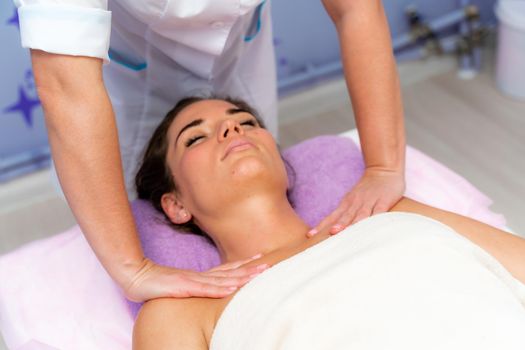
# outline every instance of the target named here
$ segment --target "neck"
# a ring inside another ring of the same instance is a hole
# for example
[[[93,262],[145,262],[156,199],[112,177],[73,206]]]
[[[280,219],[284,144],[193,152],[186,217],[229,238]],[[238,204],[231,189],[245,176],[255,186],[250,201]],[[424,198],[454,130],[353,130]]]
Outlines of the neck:
[[[296,214],[285,196],[274,196],[266,195],[249,197],[241,201],[236,201],[234,205],[229,205],[220,211],[220,217],[208,218],[201,224],[203,228],[214,228],[206,230],[214,240],[219,250],[223,262],[230,262],[248,258],[259,253],[266,255],[280,250],[297,246],[307,240],[306,233],[310,227]]]

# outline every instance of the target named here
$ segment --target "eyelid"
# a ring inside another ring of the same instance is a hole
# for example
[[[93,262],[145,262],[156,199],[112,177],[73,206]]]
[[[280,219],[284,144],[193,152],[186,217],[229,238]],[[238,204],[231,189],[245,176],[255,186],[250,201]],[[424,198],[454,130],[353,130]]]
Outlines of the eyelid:
[[[184,145],[187,147],[191,146],[194,143],[200,139],[206,137],[203,135],[195,135],[190,137],[184,141]]]
[[[205,137],[205,131],[201,129],[202,125],[201,123],[201,125],[195,126],[185,132],[185,135],[179,139],[185,147],[187,145],[190,140],[196,139],[200,137]]]
[[[245,120],[240,123],[241,124],[243,124],[249,122],[253,123],[254,126],[260,125],[259,124],[255,117],[250,117],[250,118]]]
[[[199,134],[193,136],[189,136],[186,140],[183,141],[184,146],[187,147],[191,146],[192,144],[201,138],[205,137],[205,135]],[[259,126],[259,122],[257,120],[254,116],[251,116],[247,119],[239,122],[239,124],[252,123],[252,126]]]

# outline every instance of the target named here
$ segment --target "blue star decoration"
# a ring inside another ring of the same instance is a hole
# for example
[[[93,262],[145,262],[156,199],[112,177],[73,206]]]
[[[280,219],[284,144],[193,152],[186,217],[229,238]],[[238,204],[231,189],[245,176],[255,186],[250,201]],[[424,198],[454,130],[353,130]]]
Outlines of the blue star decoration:
[[[17,8],[15,8],[14,11],[13,16],[5,23],[8,25],[15,25],[19,30],[19,20]]]
[[[4,113],[10,113],[17,112],[21,113],[27,126],[31,128],[33,127],[33,115],[32,117],[33,108],[40,105],[40,101],[38,99],[34,99],[27,96],[23,88],[19,85],[19,96],[18,101],[14,104],[8,107],[4,111]]]

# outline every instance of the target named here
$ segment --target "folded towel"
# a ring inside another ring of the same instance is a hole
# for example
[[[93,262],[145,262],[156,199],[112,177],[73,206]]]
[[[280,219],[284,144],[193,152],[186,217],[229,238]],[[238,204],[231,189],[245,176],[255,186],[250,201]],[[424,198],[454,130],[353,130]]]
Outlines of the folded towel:
[[[440,222],[416,214],[393,212],[377,215],[361,221],[342,232],[274,266],[254,279],[239,291],[227,306],[218,322],[211,341],[210,350],[258,349],[322,350],[339,349],[477,349],[525,349],[525,286],[516,279],[496,260],[482,249]]]

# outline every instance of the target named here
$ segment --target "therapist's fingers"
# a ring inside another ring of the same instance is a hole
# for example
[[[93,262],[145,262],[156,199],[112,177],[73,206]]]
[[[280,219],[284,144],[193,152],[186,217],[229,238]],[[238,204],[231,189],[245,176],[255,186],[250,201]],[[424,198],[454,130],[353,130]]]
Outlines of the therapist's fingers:
[[[347,227],[348,226],[356,223],[362,220],[371,216],[373,212],[373,210],[374,204],[366,203],[359,209],[357,211],[353,217],[353,218],[349,219],[345,219],[345,223]]]
[[[317,225],[313,228],[307,232],[307,237],[311,237],[315,235],[331,225],[336,222],[336,221],[342,213],[344,209],[340,208],[337,208],[337,209],[326,217]]]
[[[198,283],[191,289],[191,293],[193,297],[216,298],[222,298],[226,297],[239,290],[240,286],[219,286],[212,284]]]
[[[170,291],[171,296],[176,298],[197,297],[220,298],[225,297],[233,293],[261,273],[260,272],[238,277],[227,277],[207,276],[201,273],[188,271],[180,273],[171,281],[174,288]]]
[[[246,259],[228,263],[223,264],[208,270],[209,272],[226,270],[235,269],[249,262],[257,259],[263,256],[260,253],[258,254]]]
[[[270,266],[267,264],[261,264],[263,265],[256,266],[247,270],[247,273],[240,275],[233,275],[221,276],[201,274],[195,274],[190,277],[192,282],[198,284],[199,288],[206,286],[209,287],[214,287],[213,290],[217,290],[216,286],[221,288],[218,288],[223,291],[228,290],[235,291],[236,289],[232,287],[240,288],[241,287],[257,276],[268,268]]]
[[[221,271],[199,272],[184,270],[163,266],[157,264],[146,258],[144,265],[133,277],[129,284],[125,287],[124,292],[127,298],[132,301],[139,302],[157,298],[166,297],[182,298],[193,297],[201,297],[220,298],[231,294],[269,267],[268,263],[259,265]]]
[[[401,199],[405,189],[404,176],[403,172],[384,169],[375,169],[371,168],[366,170],[363,176],[350,192],[345,195],[338,208],[334,213],[338,215],[337,219],[333,220],[333,215],[330,215],[327,219],[323,221],[323,225],[331,223],[329,233],[334,234],[339,232],[349,226],[373,215],[387,211]]]
[[[308,232],[306,236],[310,237],[325,229],[330,229],[329,233],[336,233],[347,227],[342,225],[341,221],[343,216],[349,216],[353,217],[362,204],[361,198],[351,192],[346,195],[341,201],[336,209],[329,215],[324,219],[313,229]]]
[[[248,282],[258,274],[254,274],[254,277],[247,276],[229,277],[207,276],[196,276],[192,278],[192,281],[198,283],[205,285],[210,285],[218,287],[240,287]]]
[[[211,277],[236,277],[249,276],[253,274],[259,273],[263,271],[270,266],[267,264],[260,264],[258,265],[245,267],[241,267],[234,269],[227,270],[223,270],[209,271],[201,273],[202,276]]]
[[[387,202],[380,200],[375,204],[375,205],[372,212],[372,215],[375,215],[380,213],[387,212],[391,207],[391,205]]]
[[[361,220],[370,216],[372,212],[372,206],[368,203],[363,203],[360,207],[356,209],[350,210],[342,215],[334,225],[330,228],[329,233],[333,235],[339,233],[347,227]]]
[[[194,280],[186,282],[183,293],[178,293],[173,297],[194,297],[217,298],[222,298],[230,295],[238,290],[242,285],[223,285],[223,286],[212,283],[208,283],[199,281],[192,281]]]
[[[222,298],[227,296],[237,291],[240,287],[222,287],[213,285],[203,284],[199,284],[195,289],[192,294],[197,297],[216,298]]]

